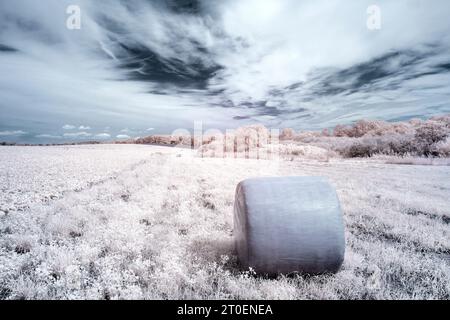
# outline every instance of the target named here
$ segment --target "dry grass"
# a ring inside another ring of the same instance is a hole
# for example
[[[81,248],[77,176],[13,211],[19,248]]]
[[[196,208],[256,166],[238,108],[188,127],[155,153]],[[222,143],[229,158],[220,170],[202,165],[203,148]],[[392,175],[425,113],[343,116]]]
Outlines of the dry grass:
[[[0,298],[5,299],[168,299],[409,299],[450,299],[450,217],[449,213],[450,169],[444,166],[402,166],[375,161],[330,159],[326,162],[301,159],[297,161],[275,161],[230,158],[218,159],[197,157],[189,150],[148,146],[101,145],[81,147],[0,147],[0,181],[2,189],[0,204]],[[343,269],[337,275],[282,277],[271,279],[257,277],[237,265],[232,243],[232,212],[235,186],[243,178],[268,175],[324,175],[336,186],[345,215],[347,248]]]
[[[408,156],[404,157],[386,156],[378,156],[377,159],[384,159],[387,164],[413,165],[417,165],[440,166],[450,166],[450,158],[434,158],[414,157]]]

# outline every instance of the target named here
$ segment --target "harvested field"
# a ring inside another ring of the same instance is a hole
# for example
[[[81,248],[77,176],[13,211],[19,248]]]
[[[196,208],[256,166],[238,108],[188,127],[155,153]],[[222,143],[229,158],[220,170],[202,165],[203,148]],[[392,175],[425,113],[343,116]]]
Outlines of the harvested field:
[[[450,167],[390,164],[368,159],[354,160],[332,159],[325,161],[298,159],[277,162],[266,160],[198,158],[191,150],[141,145],[96,145],[90,146],[38,147],[0,147],[0,299],[321,299],[450,299]],[[336,188],[343,208],[346,227],[346,255],[343,269],[335,275],[311,276],[296,275],[271,279],[256,277],[251,270],[239,270],[234,253],[232,238],[234,192],[238,182],[249,177],[274,175],[318,175],[327,177]]]

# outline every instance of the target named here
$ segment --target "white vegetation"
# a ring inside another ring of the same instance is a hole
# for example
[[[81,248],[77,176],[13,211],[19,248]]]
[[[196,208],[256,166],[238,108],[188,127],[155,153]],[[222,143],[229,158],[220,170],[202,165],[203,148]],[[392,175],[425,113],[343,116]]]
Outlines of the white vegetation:
[[[202,144],[198,151],[202,157],[212,157],[235,156],[262,159],[273,159],[274,154],[284,159],[293,160],[297,158],[327,161],[331,158],[367,158],[385,156],[398,158],[402,162],[409,163],[411,158],[416,158],[415,162],[442,163],[447,162],[450,155],[450,115],[444,115],[424,121],[415,119],[405,122],[390,123],[381,121],[373,121],[361,120],[351,125],[345,126],[338,125],[332,130],[296,132],[292,129],[286,128],[280,131],[274,129],[270,130],[261,125],[246,126],[225,134],[219,132],[215,135],[204,136],[201,140]],[[165,144],[196,145],[201,142],[198,137],[166,136],[153,136],[129,142],[134,143],[152,144],[162,142]],[[445,160],[434,161],[437,157]]]
[[[409,166],[385,164],[383,160],[344,160],[330,158],[327,162],[301,158],[297,161],[240,159],[229,158],[223,159],[194,157],[190,150],[138,145],[98,145],[61,147],[0,147],[0,299],[214,299],[218,298],[233,299],[450,299],[450,217],[449,212],[450,166]],[[346,227],[346,255],[343,269],[335,275],[282,277],[270,279],[255,276],[251,270],[239,270],[233,249],[232,228],[234,194],[237,183],[245,178],[276,175],[319,175],[327,177],[335,186],[341,201]]]

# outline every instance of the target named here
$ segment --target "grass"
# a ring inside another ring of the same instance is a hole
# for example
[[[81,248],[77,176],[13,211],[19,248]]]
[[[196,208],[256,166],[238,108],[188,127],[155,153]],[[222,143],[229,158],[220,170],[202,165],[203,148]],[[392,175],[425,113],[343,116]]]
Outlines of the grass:
[[[339,159],[291,161],[197,158],[190,150],[138,145],[99,145],[60,147],[0,147],[0,183],[2,190],[0,198],[0,299],[450,299],[450,244],[449,213],[450,168],[445,166],[404,166],[372,160]],[[232,215],[235,187],[239,181],[249,177],[276,175],[325,175],[336,188],[343,208],[346,227],[346,255],[343,269],[335,275],[312,276],[296,275],[271,279],[255,276],[251,270],[241,270],[237,263],[232,240]]]

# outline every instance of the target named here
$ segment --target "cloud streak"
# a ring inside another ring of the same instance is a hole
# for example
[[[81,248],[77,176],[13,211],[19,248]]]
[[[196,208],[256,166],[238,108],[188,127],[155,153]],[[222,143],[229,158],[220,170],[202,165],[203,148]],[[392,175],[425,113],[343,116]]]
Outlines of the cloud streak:
[[[27,133],[21,130],[15,130],[13,131],[0,131],[0,136],[21,136],[26,134]]]
[[[92,135],[92,134],[85,132],[75,132],[73,133],[65,133],[63,136],[67,138],[84,138],[91,137]]]

